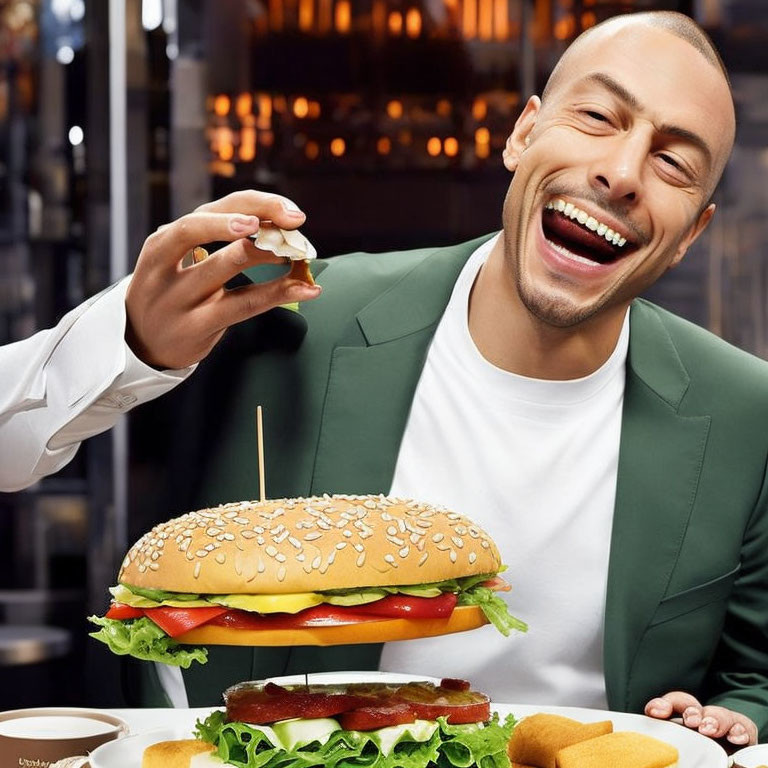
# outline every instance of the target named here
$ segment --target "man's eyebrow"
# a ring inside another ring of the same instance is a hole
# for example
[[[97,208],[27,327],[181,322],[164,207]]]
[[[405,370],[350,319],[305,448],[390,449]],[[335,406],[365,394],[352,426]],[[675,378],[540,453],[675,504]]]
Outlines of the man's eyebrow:
[[[587,76],[585,80],[597,82],[624,102],[630,107],[638,111],[643,111],[643,107],[637,98],[620,83],[611,76],[603,72],[594,72]],[[665,135],[676,137],[688,142],[700,150],[705,157],[708,164],[712,163],[712,152],[706,141],[699,135],[691,130],[670,124],[666,124],[659,127],[659,132]]]

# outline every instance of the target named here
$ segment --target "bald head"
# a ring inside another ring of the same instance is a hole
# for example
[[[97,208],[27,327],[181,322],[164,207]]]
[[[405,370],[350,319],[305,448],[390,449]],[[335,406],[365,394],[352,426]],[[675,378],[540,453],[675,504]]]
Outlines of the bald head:
[[[670,11],[653,11],[612,17],[582,33],[567,49],[551,73],[542,95],[542,110],[546,111],[551,102],[557,102],[561,91],[569,87],[576,73],[598,72],[597,78],[604,74],[603,66],[609,48],[621,47],[633,44],[645,46],[646,57],[635,63],[638,77],[654,77],[670,86],[668,99],[673,103],[685,103],[683,96],[695,94],[699,100],[708,104],[708,109],[720,130],[711,147],[712,174],[709,186],[709,195],[713,191],[721,175],[731,151],[735,135],[735,112],[727,71],[712,41],[696,22],[683,14]],[[682,51],[677,61],[690,61],[684,68],[665,68],[656,66],[660,60],[662,47],[668,49],[662,38],[683,40],[690,53],[686,55]],[[623,82],[627,89],[632,91],[632,79]]]

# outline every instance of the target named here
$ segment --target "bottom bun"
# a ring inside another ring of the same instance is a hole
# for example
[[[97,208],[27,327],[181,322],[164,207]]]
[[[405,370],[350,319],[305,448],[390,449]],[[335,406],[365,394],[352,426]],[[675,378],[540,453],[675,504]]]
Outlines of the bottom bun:
[[[443,635],[475,629],[489,622],[478,606],[458,606],[448,618],[430,619],[386,619],[336,626],[322,626],[290,629],[268,630],[249,630],[210,625],[203,625],[173,639],[183,644],[208,645],[283,646],[306,645],[323,646],[388,642]]]
[[[186,740],[166,741],[157,743],[146,748],[143,753],[141,768],[190,768],[190,763],[195,756],[213,752],[215,748],[212,744],[197,739],[188,739]]]

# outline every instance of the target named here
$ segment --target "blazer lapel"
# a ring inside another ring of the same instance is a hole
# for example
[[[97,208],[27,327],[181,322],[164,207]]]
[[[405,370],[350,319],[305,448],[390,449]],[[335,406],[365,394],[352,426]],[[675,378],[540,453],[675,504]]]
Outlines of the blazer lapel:
[[[615,507],[608,578],[605,624],[604,658],[608,703],[613,709],[628,709],[630,696],[629,686],[633,662],[644,632],[665,592],[676,562],[695,499],[711,417],[680,415],[679,408],[689,384],[689,377],[678,356],[671,338],[654,309],[643,302],[635,302],[631,309],[630,337]]]
[[[459,273],[468,258],[486,238],[437,251],[422,262],[357,314],[357,341],[334,348],[314,467],[311,493],[387,493],[390,487],[401,440],[406,424],[414,391],[418,382],[433,334],[448,301]]]

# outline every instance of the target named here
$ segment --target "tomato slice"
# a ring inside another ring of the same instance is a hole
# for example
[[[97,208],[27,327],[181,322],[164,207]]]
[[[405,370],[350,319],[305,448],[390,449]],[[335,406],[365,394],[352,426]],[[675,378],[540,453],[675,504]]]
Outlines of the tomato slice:
[[[403,685],[398,689],[396,696],[410,705],[418,718],[432,720],[443,715],[449,723],[456,724],[487,721],[490,717],[490,699],[484,694],[469,690],[460,690],[453,688],[436,687],[429,683],[416,682]]]
[[[376,705],[362,707],[341,713],[338,719],[342,729],[362,731],[373,730],[396,725],[411,723],[418,719],[416,711],[409,703],[395,700],[388,702],[384,700]]]
[[[264,615],[238,610],[230,610],[212,619],[211,625],[228,627],[233,629],[264,630],[291,629],[307,627],[336,626],[355,624],[363,622],[376,621],[380,616],[362,614],[357,612],[357,607],[353,610],[349,608],[321,604],[303,610],[296,614],[288,614],[280,613]]]
[[[224,693],[228,721],[262,724],[294,718],[304,718],[308,719],[332,717],[366,703],[368,699],[346,693],[344,688],[324,690],[324,686],[316,686],[296,688],[286,688],[270,683],[264,685],[251,682],[235,685]]]
[[[143,609],[135,608],[134,607],[119,603],[112,603],[109,609],[105,615],[105,618],[120,620],[125,620],[138,618],[144,615]]]
[[[398,594],[389,595],[377,601],[356,606],[352,609],[357,613],[370,614],[383,617],[396,618],[446,618],[450,616],[457,602],[457,595],[452,593],[444,593],[436,597],[416,597]]]
[[[494,591],[505,591],[503,592],[511,591],[512,588],[510,584],[500,576],[496,575],[491,579],[481,583],[481,586],[488,588]]]
[[[149,618],[171,637],[176,637],[206,623],[227,612],[227,608],[218,606],[206,607],[182,608],[166,606],[143,609],[145,615]]]

